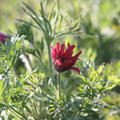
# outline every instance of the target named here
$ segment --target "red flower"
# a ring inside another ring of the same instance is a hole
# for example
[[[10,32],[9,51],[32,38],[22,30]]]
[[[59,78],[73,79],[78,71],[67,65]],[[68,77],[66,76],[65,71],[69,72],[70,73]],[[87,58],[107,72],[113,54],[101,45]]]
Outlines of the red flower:
[[[0,32],[0,42],[3,42],[4,44],[5,40],[10,38],[11,37],[5,34]]]
[[[73,50],[75,47],[75,45],[70,45],[68,42],[68,48],[65,49],[65,44],[61,44],[61,46],[59,42],[57,42],[56,45],[55,49],[53,46],[51,46],[52,50],[51,54],[53,61],[54,66],[56,70],[56,71],[61,72],[67,71],[69,70],[73,70],[79,73],[80,71],[80,69],[76,67],[73,67],[78,59],[79,55],[83,52],[81,51],[79,51],[75,56],[71,56],[73,55]]]

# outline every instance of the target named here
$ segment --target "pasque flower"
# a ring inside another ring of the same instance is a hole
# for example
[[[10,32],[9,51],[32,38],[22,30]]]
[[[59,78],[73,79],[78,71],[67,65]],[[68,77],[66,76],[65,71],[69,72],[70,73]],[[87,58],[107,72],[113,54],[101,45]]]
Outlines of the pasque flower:
[[[0,42],[3,42],[4,44],[5,40],[10,38],[11,37],[5,34],[0,32]]]
[[[77,67],[74,67],[75,64],[78,59],[79,55],[83,52],[81,51],[80,51],[75,55],[73,57],[73,49],[77,46],[73,45],[70,45],[68,42],[68,46],[69,47],[65,48],[65,44],[63,43],[64,44],[60,44],[58,41],[56,44],[56,47],[51,46],[52,50],[51,54],[53,61],[54,66],[56,70],[56,71],[61,72],[67,71],[69,70],[73,70],[79,73],[80,71],[81,70]]]

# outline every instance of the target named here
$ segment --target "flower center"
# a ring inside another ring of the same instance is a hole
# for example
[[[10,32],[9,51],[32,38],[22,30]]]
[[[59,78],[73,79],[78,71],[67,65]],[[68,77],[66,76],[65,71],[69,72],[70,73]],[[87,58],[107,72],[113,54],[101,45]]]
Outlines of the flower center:
[[[62,57],[61,60],[63,62],[66,60]]]

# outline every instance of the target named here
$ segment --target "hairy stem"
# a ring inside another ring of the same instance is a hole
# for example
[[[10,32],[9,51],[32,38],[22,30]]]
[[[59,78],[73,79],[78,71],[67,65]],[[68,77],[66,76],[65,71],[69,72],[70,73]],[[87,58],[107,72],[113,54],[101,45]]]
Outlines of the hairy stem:
[[[50,46],[51,45],[47,44],[48,51],[49,63],[49,68],[51,74],[52,72],[52,64],[51,51]]]
[[[57,6],[59,12],[60,6],[60,2],[61,1],[57,0]]]
[[[57,73],[57,83],[58,81],[57,85],[58,89],[59,99],[61,98],[61,82],[60,77],[60,73]]]

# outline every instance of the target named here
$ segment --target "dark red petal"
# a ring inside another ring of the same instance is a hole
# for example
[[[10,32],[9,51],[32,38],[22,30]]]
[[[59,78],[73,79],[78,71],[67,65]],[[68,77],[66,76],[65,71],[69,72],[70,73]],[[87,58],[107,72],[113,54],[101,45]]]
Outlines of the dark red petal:
[[[60,44],[58,41],[56,44],[56,48],[59,52]]]
[[[80,69],[76,67],[72,67],[68,70],[72,70],[78,73],[79,74],[80,73]]]
[[[60,51],[62,57],[63,54],[65,49],[65,45],[64,42],[61,46]]]
[[[57,48],[53,48],[51,54],[52,58],[54,59],[58,57],[58,53],[56,49]]]
[[[59,57],[60,57],[60,43],[58,42],[57,41],[55,49],[53,46],[51,46],[52,50],[51,55],[53,59],[55,59]]]
[[[51,53],[52,59],[53,57],[54,59],[55,55],[54,49]]]
[[[82,54],[82,51],[79,51],[76,55],[72,57],[73,65],[75,64],[80,54]]]
[[[68,49],[70,47],[70,43],[68,43]]]
[[[74,45],[70,46],[69,50],[70,48],[69,56],[73,57],[72,56],[73,52],[73,49],[76,47]]]
[[[64,56],[66,59],[70,59],[71,58],[73,53],[73,49],[75,48],[75,45],[71,45],[71,47],[69,43],[68,42],[68,47],[65,52],[64,55]]]

